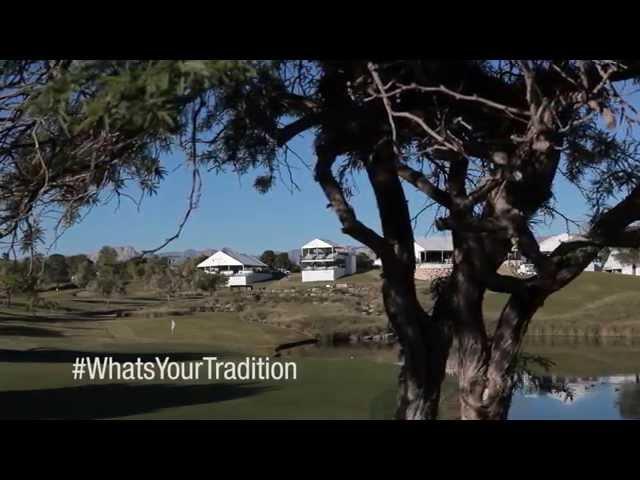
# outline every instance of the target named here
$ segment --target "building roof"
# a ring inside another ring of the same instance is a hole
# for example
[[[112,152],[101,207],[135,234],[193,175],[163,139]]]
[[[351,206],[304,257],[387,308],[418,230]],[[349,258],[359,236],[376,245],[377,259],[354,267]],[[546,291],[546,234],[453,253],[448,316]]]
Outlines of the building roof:
[[[238,252],[235,251],[229,248],[224,248],[216,252],[199,264],[198,267],[207,267],[231,265],[240,265],[248,267],[268,267],[267,265],[254,256]]]
[[[223,248],[222,251],[233,258],[247,266],[251,266],[268,267],[268,266],[256,257],[254,256],[234,251],[228,248]]]
[[[317,238],[313,240],[302,246],[302,248],[323,248],[340,247],[340,245],[335,242],[328,240]]]
[[[453,251],[453,243],[452,236],[450,232],[424,237],[415,237],[415,243],[424,251]],[[572,240],[575,236],[565,233],[560,234],[536,237],[540,246],[540,250],[544,252],[550,252],[554,250],[562,243]]]
[[[536,239],[539,244],[540,244],[551,238],[555,237],[557,235],[547,235],[543,236],[537,236]]]
[[[447,231],[447,233],[429,236],[427,237],[416,237],[414,240],[416,244],[426,251],[453,251],[453,242],[451,233]]]
[[[555,250],[560,244],[571,240],[576,236],[566,233],[560,233],[562,234],[550,235],[552,236],[538,237],[539,248],[541,252],[551,252]]]

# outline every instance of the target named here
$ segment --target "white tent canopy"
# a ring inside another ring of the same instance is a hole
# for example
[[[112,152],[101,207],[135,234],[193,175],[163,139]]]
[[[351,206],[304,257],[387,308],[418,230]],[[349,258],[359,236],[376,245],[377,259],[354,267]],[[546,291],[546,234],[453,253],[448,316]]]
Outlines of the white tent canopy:
[[[333,248],[341,246],[336,243],[329,240],[325,240],[317,238],[313,240],[302,246],[303,249],[322,248]]]
[[[237,266],[244,267],[257,267],[266,268],[268,266],[255,257],[237,252],[227,248],[225,248],[216,252],[204,261],[197,265],[198,268],[213,267]]]
[[[554,251],[560,244],[572,240],[573,236],[567,233],[562,233],[560,234],[554,235],[546,237],[542,237],[538,239],[540,251],[545,253],[549,253]]]

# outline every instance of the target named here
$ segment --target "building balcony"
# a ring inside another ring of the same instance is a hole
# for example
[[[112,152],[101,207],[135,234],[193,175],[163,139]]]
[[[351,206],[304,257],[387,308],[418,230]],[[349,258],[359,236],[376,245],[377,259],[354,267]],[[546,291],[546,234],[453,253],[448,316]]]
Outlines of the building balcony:
[[[314,262],[329,262],[334,261],[338,258],[340,258],[340,254],[334,253],[330,253],[328,254],[307,255],[301,258],[301,262],[307,262],[305,263]]]
[[[302,267],[303,272],[304,271],[323,270],[332,270],[344,268],[343,266],[335,265],[317,265],[309,266],[311,265]]]

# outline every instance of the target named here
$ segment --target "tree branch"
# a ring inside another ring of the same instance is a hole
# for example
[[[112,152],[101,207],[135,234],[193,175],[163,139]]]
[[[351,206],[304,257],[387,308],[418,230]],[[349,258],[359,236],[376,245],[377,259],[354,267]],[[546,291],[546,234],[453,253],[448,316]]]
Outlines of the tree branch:
[[[620,202],[616,206],[602,214],[596,221],[588,236],[594,239],[605,239],[613,233],[619,233],[631,223],[640,219],[640,185],[638,185]]]
[[[504,180],[496,179],[490,179],[475,190],[469,193],[466,199],[464,200],[463,205],[464,208],[472,207],[481,202],[485,200],[489,194],[493,191],[499,186],[504,183]]]
[[[513,276],[499,274],[494,272],[487,268],[482,270],[486,273],[482,278],[489,290],[500,293],[506,293],[518,296],[522,296],[526,295],[526,284],[524,280]]]
[[[355,212],[346,199],[341,186],[334,176],[331,169],[338,155],[326,146],[318,143],[315,148],[317,157],[317,161],[315,169],[315,180],[319,183],[342,225],[342,231],[370,248],[380,257],[389,252],[390,246],[385,239],[369,228],[357,219]]]
[[[498,232],[504,232],[506,235],[508,231],[507,227],[493,218],[480,218],[472,216],[467,216],[461,219],[449,216],[436,219],[435,223],[437,230],[457,230],[463,232],[475,233]]]
[[[278,147],[281,147],[289,142],[292,138],[314,126],[318,118],[314,115],[307,115],[285,126],[278,129],[275,137]]]
[[[459,100],[479,103],[505,113],[510,117],[525,123],[529,120],[517,116],[520,115],[526,117],[531,114],[525,110],[508,106],[479,96],[475,94],[471,95],[466,95],[452,90],[442,85],[437,87],[427,87],[418,85],[414,83],[407,85],[399,84],[398,88],[391,91],[387,92],[387,96],[393,96],[398,95],[405,91],[419,91],[425,93],[441,93],[452,97]]]
[[[548,296],[565,286],[578,276],[595,257],[604,245],[586,237],[569,242],[564,242],[556,248],[549,258],[556,268],[553,277],[548,276],[543,279],[534,278],[525,282],[527,286],[524,296],[512,296],[500,316],[494,337],[490,371],[492,376],[504,375],[508,371],[509,365],[505,360],[511,357],[519,348],[528,323],[537,310]],[[606,245],[616,243],[621,246],[640,245],[640,229],[617,234],[609,240]]]
[[[583,271],[603,247],[607,246],[625,248],[632,248],[640,246],[640,228],[627,228],[632,223],[640,219],[640,185],[632,190],[627,196],[614,207],[601,215],[594,223],[592,228],[583,238],[561,244],[550,254],[550,259],[556,266],[556,272],[550,287],[550,293],[558,290],[567,284]]]
[[[627,230],[618,234],[614,235],[610,237],[605,241],[603,246],[609,247],[626,248],[640,248],[640,229],[636,229],[631,230]]]
[[[318,109],[319,105],[317,102],[306,97],[292,93],[285,93],[282,98],[283,102],[291,107],[300,109],[301,110],[309,112],[314,112]]]
[[[427,179],[427,177],[422,173],[404,164],[398,162],[397,168],[398,174],[401,178],[411,184],[432,199],[444,207],[450,208],[451,204],[451,198],[448,193],[439,188]]]

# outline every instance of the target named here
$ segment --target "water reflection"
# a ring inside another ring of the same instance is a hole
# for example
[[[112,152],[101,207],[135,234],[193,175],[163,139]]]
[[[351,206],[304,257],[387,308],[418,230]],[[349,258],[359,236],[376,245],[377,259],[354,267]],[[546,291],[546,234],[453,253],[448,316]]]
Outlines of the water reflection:
[[[596,377],[567,377],[551,375],[542,377],[543,382],[526,383],[515,393],[508,419],[515,420],[523,419],[530,420],[599,420],[640,419],[640,374],[632,374]],[[558,389],[556,385],[562,385],[564,389]]]
[[[397,345],[371,343],[369,344],[343,344],[334,346],[318,345],[310,345],[289,350],[282,353],[282,356],[318,358],[326,358],[353,359],[361,359],[373,361],[381,363],[398,363],[399,353],[399,349]]]
[[[640,337],[608,336],[576,336],[557,335],[553,336],[549,335],[531,335],[526,337],[525,345],[563,346],[573,345],[589,347],[590,346],[617,347],[640,347]]]
[[[522,357],[522,370],[519,388],[514,395],[508,419],[553,420],[595,420],[640,419],[640,373],[636,373],[640,364],[640,338],[538,337],[532,336],[526,340]],[[382,363],[398,364],[398,347],[394,345],[372,344],[334,346],[307,346],[283,352],[283,356],[367,360]],[[395,402],[395,392],[385,392],[384,408],[389,410],[382,418],[391,418]],[[457,395],[455,391],[444,407],[457,414]],[[455,387],[455,376],[449,376],[446,382]],[[455,359],[451,358],[451,365],[455,365]],[[441,405],[441,411],[448,410]]]

